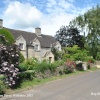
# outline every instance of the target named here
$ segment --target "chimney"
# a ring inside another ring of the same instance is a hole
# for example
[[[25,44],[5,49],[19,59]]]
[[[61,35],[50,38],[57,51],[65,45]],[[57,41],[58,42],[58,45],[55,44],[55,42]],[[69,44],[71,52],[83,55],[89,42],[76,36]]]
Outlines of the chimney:
[[[36,36],[41,36],[41,28],[37,28],[39,27],[35,28],[35,33],[38,35]]]
[[[4,27],[3,26],[3,21],[4,20],[0,19],[0,28]]]

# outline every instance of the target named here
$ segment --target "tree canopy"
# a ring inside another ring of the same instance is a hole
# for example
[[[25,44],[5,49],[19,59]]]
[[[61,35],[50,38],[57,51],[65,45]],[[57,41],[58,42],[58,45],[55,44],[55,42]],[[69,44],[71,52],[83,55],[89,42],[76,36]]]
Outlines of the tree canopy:
[[[6,29],[2,28],[1,30],[0,28],[0,35],[6,36],[5,37],[5,38],[8,42],[8,44],[10,44],[14,43],[14,38],[12,34]],[[0,42],[2,42],[1,39]]]
[[[86,48],[88,48],[90,52],[90,56],[91,54],[95,60],[98,53],[99,52],[100,52],[99,50],[100,46],[100,6],[98,5],[95,7],[94,7],[86,12],[86,13],[83,14],[85,15],[80,15],[70,22],[70,26],[74,26],[77,27],[80,31],[81,29],[81,31],[85,36],[85,44]]]
[[[72,26],[62,26],[57,32],[57,34],[55,36],[56,40],[58,40],[63,47],[68,46],[68,47],[72,47],[73,45],[77,45],[82,48],[84,47],[83,38],[83,36],[78,33],[80,33],[78,29]]]

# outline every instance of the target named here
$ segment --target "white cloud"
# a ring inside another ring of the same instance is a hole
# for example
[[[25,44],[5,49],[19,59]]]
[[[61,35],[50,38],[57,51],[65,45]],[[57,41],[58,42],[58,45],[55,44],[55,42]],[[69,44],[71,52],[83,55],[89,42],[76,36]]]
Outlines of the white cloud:
[[[8,6],[6,10],[4,12],[4,25],[8,27],[24,28],[35,27],[40,26],[40,22],[42,17],[42,13],[34,6],[32,6],[29,4],[28,3],[24,4],[21,3],[17,1],[13,2],[11,2]]]
[[[45,21],[43,20],[41,25],[43,33],[46,34],[50,33],[48,34],[53,35],[57,34],[56,33],[56,31],[58,31],[62,25],[66,25],[64,26],[68,25],[69,21],[70,21],[74,18],[74,14],[73,16],[69,14],[67,14],[67,15],[63,13],[64,14],[56,15],[53,17],[51,14]]]
[[[47,5],[45,6],[50,7],[52,7],[56,5],[57,5],[57,4],[56,0],[47,0]]]
[[[73,5],[72,4],[67,2],[68,1],[62,0],[57,0],[59,1],[55,0],[49,0],[49,2],[47,4],[47,9],[46,9],[49,14],[48,15],[44,15],[44,17],[41,23],[42,31],[45,35],[46,34],[55,35],[56,33],[56,31],[58,31],[62,25],[66,25],[65,26],[69,24],[70,21],[74,18],[75,18],[76,14],[70,14],[66,11],[70,11],[68,10],[72,9]]]
[[[33,4],[25,3],[25,2],[23,3],[16,1],[11,2],[9,1],[8,5],[5,11],[4,12],[3,16],[4,22],[4,27],[7,27],[16,29],[20,29],[28,31],[32,31],[33,32],[35,27],[41,27],[42,29],[42,33],[45,34],[53,35],[53,37],[56,33],[56,31],[58,31],[62,25],[68,25],[69,22],[76,16],[81,12],[81,13],[85,11],[85,9],[87,9],[88,8],[82,9],[78,8],[73,5],[74,0],[71,0],[69,3],[69,0],[68,1],[64,0],[47,0],[47,3],[45,5],[45,9],[43,8],[41,11],[37,8],[39,8],[39,5],[38,7],[31,5]],[[44,11],[44,9],[46,13],[42,12]]]

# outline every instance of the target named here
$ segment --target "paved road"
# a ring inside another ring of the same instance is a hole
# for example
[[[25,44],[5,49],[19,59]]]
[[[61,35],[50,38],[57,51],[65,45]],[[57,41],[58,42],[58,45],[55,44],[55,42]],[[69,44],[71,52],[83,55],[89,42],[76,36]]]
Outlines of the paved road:
[[[87,73],[85,73],[78,75],[72,76],[59,80],[49,83],[45,84],[41,86],[36,87],[33,89],[22,92],[18,94],[16,94],[10,95],[13,97],[11,98],[4,99],[3,97],[4,100],[100,100],[100,70],[96,71]],[[20,97],[20,98],[18,97],[19,95]]]

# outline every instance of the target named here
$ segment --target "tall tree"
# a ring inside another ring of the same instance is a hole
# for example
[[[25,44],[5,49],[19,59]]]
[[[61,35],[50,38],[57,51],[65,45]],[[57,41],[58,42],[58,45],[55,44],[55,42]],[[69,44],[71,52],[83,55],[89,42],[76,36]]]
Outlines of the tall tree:
[[[99,51],[100,53],[99,49],[100,45],[100,7],[98,4],[96,7],[89,10],[85,13],[83,14],[85,15],[81,15],[77,17],[69,23],[71,24],[69,25],[73,26],[73,25],[79,29],[80,29],[83,34],[84,32],[85,38],[85,46],[89,49],[90,53],[93,57],[95,60],[98,53]]]
[[[57,34],[55,36],[56,40],[58,40],[63,47],[65,46],[72,47],[73,45],[77,45],[82,48],[84,47],[83,38],[83,36],[78,33],[80,33],[78,29],[72,26],[62,26],[57,32]]]

